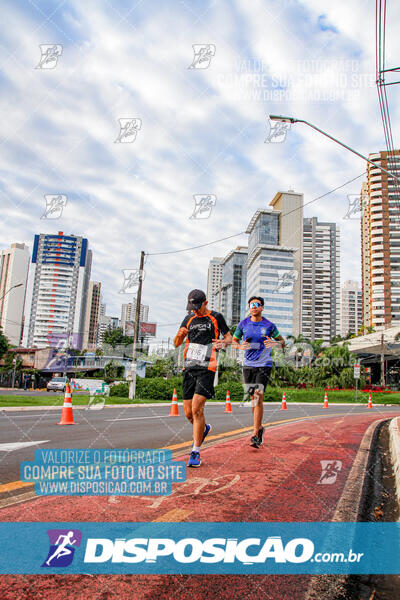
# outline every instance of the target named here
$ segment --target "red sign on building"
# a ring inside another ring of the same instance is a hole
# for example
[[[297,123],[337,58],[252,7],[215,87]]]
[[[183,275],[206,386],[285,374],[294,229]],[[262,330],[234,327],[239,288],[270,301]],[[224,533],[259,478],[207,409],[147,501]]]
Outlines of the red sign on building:
[[[148,323],[142,322],[140,325],[140,334],[143,336],[147,335],[148,336],[156,336],[156,323]]]

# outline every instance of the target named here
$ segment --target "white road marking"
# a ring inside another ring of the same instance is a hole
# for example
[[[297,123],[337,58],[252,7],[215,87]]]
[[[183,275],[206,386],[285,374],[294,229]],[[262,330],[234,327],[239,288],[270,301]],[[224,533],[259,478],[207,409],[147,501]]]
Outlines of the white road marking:
[[[41,440],[41,441],[19,442],[1,443],[0,446],[0,451],[9,452],[17,450],[28,447],[33,445],[37,445],[46,443],[50,441],[51,440]]]

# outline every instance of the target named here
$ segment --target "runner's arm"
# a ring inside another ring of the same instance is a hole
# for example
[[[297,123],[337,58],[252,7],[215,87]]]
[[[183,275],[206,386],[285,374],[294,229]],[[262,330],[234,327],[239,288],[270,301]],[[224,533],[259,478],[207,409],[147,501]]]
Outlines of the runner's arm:
[[[185,327],[181,327],[178,331],[173,341],[174,346],[177,347],[181,345],[186,337],[188,333],[188,329]]]
[[[241,344],[240,341],[243,336],[243,332],[241,327],[240,324],[236,327],[232,340],[232,347],[245,350],[249,349],[250,345],[249,343],[245,341]]]
[[[181,345],[188,334],[188,332],[187,325],[190,317],[187,315],[183,320],[179,329],[173,341],[174,347],[177,347]]]
[[[285,345],[285,342],[283,337],[279,334],[277,336],[273,336],[273,333],[271,338],[267,336],[264,342],[264,346],[267,348],[273,347],[279,345],[280,345],[281,349],[284,349]]]
[[[223,337],[223,339],[213,339],[213,345],[216,350],[219,350],[227,346],[232,344],[232,337],[229,331]]]

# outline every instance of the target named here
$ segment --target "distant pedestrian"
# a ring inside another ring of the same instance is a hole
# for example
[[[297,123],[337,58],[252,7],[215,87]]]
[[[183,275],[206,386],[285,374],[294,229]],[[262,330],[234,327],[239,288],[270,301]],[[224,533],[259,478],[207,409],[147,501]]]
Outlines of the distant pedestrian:
[[[25,374],[24,377],[24,388],[25,392],[27,390],[31,380],[31,378],[30,374]]]

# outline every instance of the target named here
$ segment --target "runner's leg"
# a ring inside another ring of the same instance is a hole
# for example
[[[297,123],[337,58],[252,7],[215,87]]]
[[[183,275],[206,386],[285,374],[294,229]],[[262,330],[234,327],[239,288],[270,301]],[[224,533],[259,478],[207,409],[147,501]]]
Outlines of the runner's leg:
[[[263,410],[263,392],[257,388],[254,393],[252,404],[253,420],[253,434],[258,435],[259,430],[262,426]]]
[[[195,393],[192,400],[193,431],[193,439],[195,447],[200,447],[202,442],[205,426],[204,410],[204,406],[206,399],[205,397],[199,394]]]
[[[185,416],[193,425],[192,401],[192,399],[183,399],[183,405]]]

